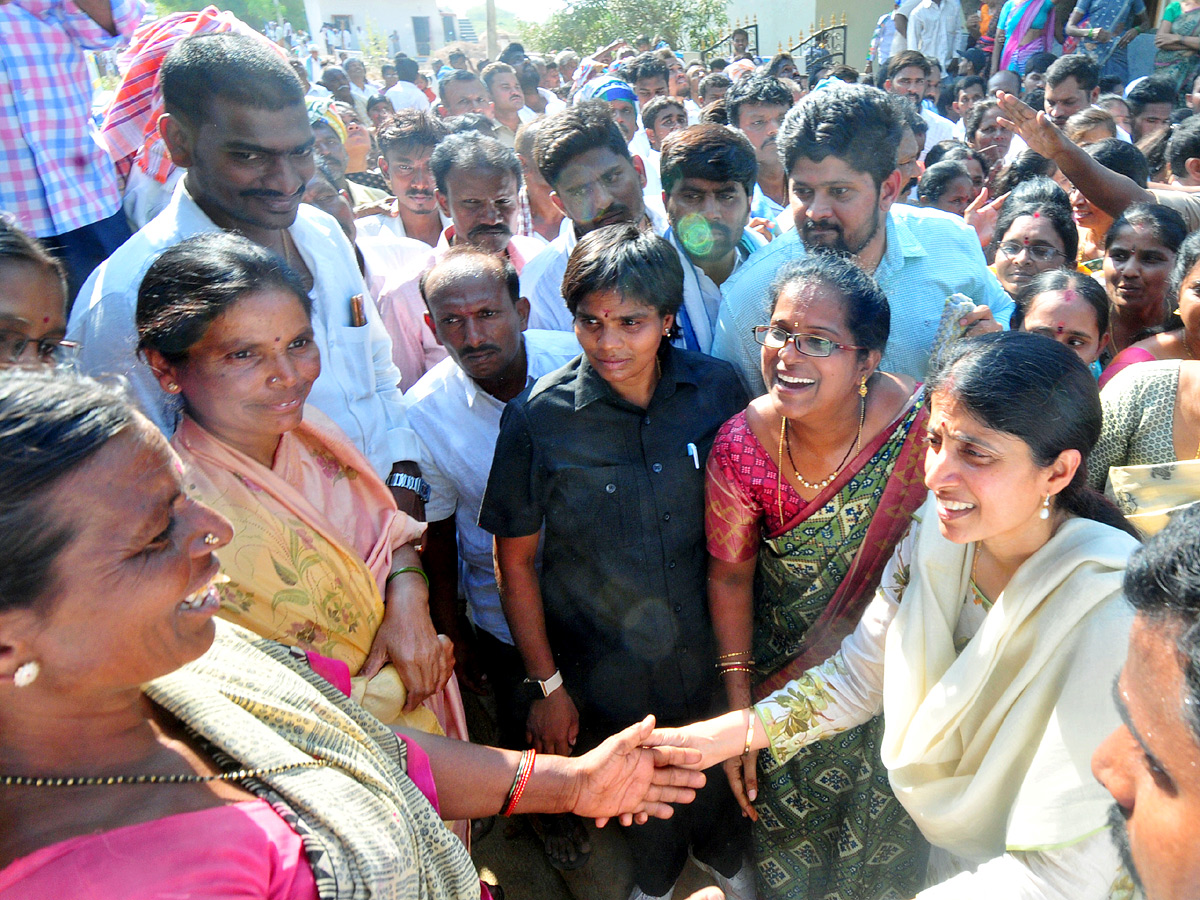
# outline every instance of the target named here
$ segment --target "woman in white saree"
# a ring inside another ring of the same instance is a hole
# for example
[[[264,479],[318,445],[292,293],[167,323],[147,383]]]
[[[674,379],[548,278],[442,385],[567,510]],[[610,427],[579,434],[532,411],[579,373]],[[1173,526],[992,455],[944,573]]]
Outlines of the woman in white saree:
[[[929,383],[931,408],[925,478],[930,494],[884,572],[880,589],[857,627],[834,656],[749,709],[654,735],[658,743],[702,749],[706,763],[765,748],[782,760],[805,744],[835,735],[882,711],[886,725],[881,755],[897,797],[934,847],[922,900],[958,898],[1020,900],[1092,900],[1120,896],[1128,881],[1106,832],[1110,798],[1089,771],[1092,752],[1119,722],[1109,691],[1123,663],[1131,613],[1120,592],[1126,560],[1137,544],[1119,511],[1087,486],[1084,460],[1099,435],[1101,412],[1094,380],[1074,352],[1039,335],[1004,332],[963,342]],[[749,812],[755,797],[739,798]]]

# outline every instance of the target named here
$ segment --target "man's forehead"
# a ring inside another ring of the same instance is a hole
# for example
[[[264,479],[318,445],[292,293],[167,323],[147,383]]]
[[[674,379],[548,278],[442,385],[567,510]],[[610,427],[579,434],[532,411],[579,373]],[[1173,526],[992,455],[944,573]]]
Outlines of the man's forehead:
[[[562,168],[558,183],[577,182],[587,181],[600,174],[626,165],[632,168],[632,163],[629,159],[617,154],[607,147],[601,147],[587,151],[573,158]]]
[[[744,192],[745,188],[742,183],[731,179],[727,180],[713,180],[702,178],[685,176],[680,179],[672,193],[685,190],[704,192],[718,193],[741,188]]]
[[[310,124],[306,108],[303,104],[290,104],[278,109],[268,109],[238,102],[234,100],[217,96],[210,101],[207,120],[203,126],[205,131],[217,135],[224,143],[247,142],[263,147],[288,150],[313,139],[313,128]]]

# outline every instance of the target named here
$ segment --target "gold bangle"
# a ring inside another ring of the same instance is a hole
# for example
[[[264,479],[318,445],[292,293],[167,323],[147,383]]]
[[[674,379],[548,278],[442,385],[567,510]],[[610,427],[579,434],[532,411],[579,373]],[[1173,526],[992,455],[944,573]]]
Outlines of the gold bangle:
[[[752,652],[750,649],[745,651],[740,651],[719,655],[716,659],[721,660],[731,659],[740,656],[749,656]]]
[[[747,715],[747,730],[744,749],[742,756],[749,754],[751,750],[751,746],[753,735],[753,719],[754,715],[752,706],[746,709]]]

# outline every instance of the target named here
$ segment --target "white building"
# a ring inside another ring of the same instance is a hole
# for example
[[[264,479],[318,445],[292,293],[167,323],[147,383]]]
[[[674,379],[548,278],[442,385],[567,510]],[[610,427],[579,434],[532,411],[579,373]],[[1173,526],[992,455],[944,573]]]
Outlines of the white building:
[[[435,0],[336,0],[304,0],[310,34],[318,34],[323,23],[332,23],[340,30],[344,29],[357,37],[359,28],[366,29],[369,25],[386,43],[394,32],[398,35],[399,50],[414,58],[423,59],[446,44],[460,39],[458,21],[453,11],[440,9]]]
[[[840,23],[843,13],[847,18],[846,63],[862,71],[873,31],[879,16],[893,8],[891,0],[796,0],[788,3],[766,3],[761,0],[727,0],[727,14],[731,27],[739,21],[743,24],[756,20],[758,27],[758,55],[767,61],[781,49],[787,50],[807,37],[823,20],[824,24]]]

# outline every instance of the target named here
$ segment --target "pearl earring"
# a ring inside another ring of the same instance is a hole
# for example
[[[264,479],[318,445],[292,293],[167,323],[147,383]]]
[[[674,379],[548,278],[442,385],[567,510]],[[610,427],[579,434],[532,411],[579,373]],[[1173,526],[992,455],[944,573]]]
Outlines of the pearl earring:
[[[1047,494],[1043,501],[1042,508],[1039,513],[1039,518],[1046,521],[1050,516],[1050,510],[1049,506],[1050,502],[1050,494]]]
[[[31,685],[37,678],[40,673],[40,664],[36,661],[31,660],[18,667],[14,673],[13,680],[14,687],[22,688]]]

